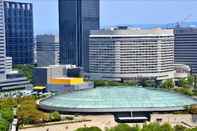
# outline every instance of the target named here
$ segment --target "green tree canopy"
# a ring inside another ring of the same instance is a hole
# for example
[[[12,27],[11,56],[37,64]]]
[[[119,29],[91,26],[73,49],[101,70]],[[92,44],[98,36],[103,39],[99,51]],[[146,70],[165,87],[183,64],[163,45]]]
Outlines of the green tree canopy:
[[[14,118],[13,111],[11,108],[2,108],[0,111],[1,117],[6,120],[10,122],[12,122],[13,118]]]
[[[19,73],[23,74],[24,76],[28,78],[28,80],[32,82],[33,78],[33,68],[36,66],[32,65],[24,65],[18,64],[20,65],[15,65],[14,68],[15,69],[19,71]]]

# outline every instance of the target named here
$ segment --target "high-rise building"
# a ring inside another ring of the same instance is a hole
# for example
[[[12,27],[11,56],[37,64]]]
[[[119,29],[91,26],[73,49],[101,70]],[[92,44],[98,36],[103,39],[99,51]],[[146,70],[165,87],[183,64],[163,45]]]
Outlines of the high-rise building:
[[[6,55],[13,58],[13,64],[32,64],[33,62],[33,13],[32,4],[30,3],[25,3],[15,2],[5,1],[4,4],[5,20],[6,40]]]
[[[86,68],[88,67],[88,43],[89,31],[92,30],[98,30],[99,28],[99,0],[59,0],[59,17],[60,47],[60,63],[63,64],[72,64]]]
[[[174,77],[174,35],[173,30],[152,29],[150,30],[129,29],[123,30],[117,29],[112,30],[103,30],[91,31],[89,45],[89,73],[90,79],[118,79],[116,80],[135,78],[151,78],[159,80],[169,79]]]
[[[16,71],[13,71],[12,68],[12,58],[10,57],[6,57],[6,50],[5,35],[5,31],[4,8],[4,1],[2,0],[0,0],[0,91],[7,91],[19,89],[24,89],[31,88],[32,86],[28,80]]]
[[[5,53],[5,30],[4,15],[4,9],[3,2],[4,1],[0,0],[0,81],[2,81],[6,79],[6,75],[5,74],[6,70],[5,67],[5,63],[6,59],[4,58],[6,58]]]
[[[175,31],[175,63],[178,64],[184,64],[190,66],[192,73],[197,73],[197,28],[176,28]]]
[[[39,35],[36,37],[37,49],[37,64],[39,67],[43,66],[54,65],[59,64],[59,41],[58,37],[57,37],[53,35]]]

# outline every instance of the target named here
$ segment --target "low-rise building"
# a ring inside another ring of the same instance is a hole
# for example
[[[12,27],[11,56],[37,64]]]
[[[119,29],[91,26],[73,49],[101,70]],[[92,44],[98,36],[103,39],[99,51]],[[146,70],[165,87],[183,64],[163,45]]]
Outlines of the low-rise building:
[[[6,57],[6,63],[5,61],[6,65],[5,63],[6,71],[6,79],[1,81],[0,82],[0,91],[13,91],[11,90],[17,91],[29,89],[33,88],[32,87],[32,85],[29,80],[17,71],[13,70],[12,67],[12,57]]]
[[[83,80],[85,79],[81,78],[67,77],[58,77],[56,78],[50,79],[47,86],[47,90],[53,92],[58,92],[73,91],[80,90],[89,89],[94,87],[94,83],[92,82],[87,82]]]
[[[74,75],[79,75],[80,73],[80,72],[79,68],[74,65],[49,65],[51,66],[41,67],[36,67],[33,71],[33,84],[36,85],[42,86],[46,86],[50,79],[59,77],[63,77],[67,76],[72,77],[72,74],[74,78]]]
[[[5,65],[6,69],[6,73],[12,72],[12,57],[6,57],[6,63],[5,61],[6,67]]]
[[[175,64],[175,73],[174,78],[177,79],[185,78],[189,76],[191,72],[191,68],[187,65],[181,64]]]

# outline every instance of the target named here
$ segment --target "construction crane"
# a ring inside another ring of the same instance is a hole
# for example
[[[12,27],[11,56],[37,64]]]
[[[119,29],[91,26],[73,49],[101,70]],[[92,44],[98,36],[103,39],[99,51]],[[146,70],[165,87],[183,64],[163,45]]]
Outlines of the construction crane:
[[[187,15],[183,20],[182,20],[176,23],[176,28],[180,28],[183,23],[188,20],[192,17],[192,14]]]

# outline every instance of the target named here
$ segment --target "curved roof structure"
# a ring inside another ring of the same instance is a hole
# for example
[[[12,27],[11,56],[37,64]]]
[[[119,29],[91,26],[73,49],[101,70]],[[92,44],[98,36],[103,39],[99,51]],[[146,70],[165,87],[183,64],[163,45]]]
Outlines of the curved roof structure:
[[[84,113],[93,112],[116,112],[137,111],[170,111],[183,110],[185,106],[195,104],[197,104],[197,100],[187,96],[172,92],[166,91],[162,91],[158,89],[154,89],[137,87],[99,87],[92,89],[86,90],[53,96],[49,98],[39,101],[39,105],[41,109],[57,111],[66,112],[86,112]]]

